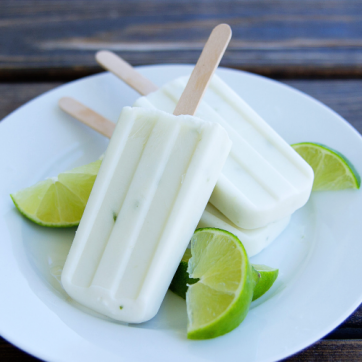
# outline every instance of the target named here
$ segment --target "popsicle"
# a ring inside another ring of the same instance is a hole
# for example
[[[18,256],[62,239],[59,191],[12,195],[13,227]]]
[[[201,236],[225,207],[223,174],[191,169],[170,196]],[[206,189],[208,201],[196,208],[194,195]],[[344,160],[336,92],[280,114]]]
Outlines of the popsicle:
[[[238,237],[243,244],[247,252],[249,257],[256,255],[276,239],[288,225],[290,220],[289,216],[260,228],[254,229],[241,229],[229,220],[212,205],[209,202],[202,215],[197,228],[206,227],[215,227],[229,231]],[[83,123],[110,139],[115,127],[115,123],[105,118],[89,108],[72,98],[65,97],[59,100],[59,105],[61,109]]]
[[[216,183],[231,147],[231,142],[225,130],[218,124],[202,120],[193,116],[210,78],[218,64],[231,36],[230,28],[224,23],[213,30],[176,108],[174,115],[158,110],[125,107],[122,111],[107,150],[64,267],[61,278],[63,286],[70,296],[82,304],[109,317],[126,322],[137,323],[147,321],[157,313],[168,287]],[[210,53],[218,55],[213,58]]]
[[[259,253],[277,238],[289,224],[291,216],[284,217],[283,219],[273,222],[263,227],[255,229],[243,229],[235,225],[229,220],[210,203],[208,203],[205,209],[198,225],[198,228],[213,227],[226,230],[237,236],[244,246],[249,257],[251,257]]]
[[[314,175],[311,167],[242,99],[224,82],[215,74],[209,85],[204,98],[196,114],[200,118],[221,124],[228,132],[233,142],[233,146],[225,166],[212,195],[209,202],[236,225],[241,228],[250,229],[260,228],[290,215],[305,204],[309,198],[312,187]],[[166,84],[158,90],[147,93],[156,87],[146,81],[140,82],[141,75],[129,65],[122,71],[126,62],[110,52],[104,51],[97,53],[96,58],[99,64],[114,73],[134,88],[132,79],[137,77],[138,81],[135,89],[148,96],[139,98],[133,106],[164,110],[171,114],[187,81],[188,77],[182,77]],[[142,84],[148,84],[142,91]]]

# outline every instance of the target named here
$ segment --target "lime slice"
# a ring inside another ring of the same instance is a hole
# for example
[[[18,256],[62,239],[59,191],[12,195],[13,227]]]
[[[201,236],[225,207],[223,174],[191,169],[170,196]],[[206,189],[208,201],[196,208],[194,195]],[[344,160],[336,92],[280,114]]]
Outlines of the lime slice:
[[[191,250],[187,249],[180,263],[171,283],[169,288],[170,290],[184,299],[186,299],[186,293],[188,289],[188,285],[196,283],[199,279],[194,279],[189,277],[189,273],[187,271],[188,265],[188,261],[191,257]],[[254,289],[253,296],[253,301],[259,298],[267,292],[271,287],[277,278],[279,270],[263,265],[251,264],[257,280],[257,283]]]
[[[278,276],[279,270],[277,269],[271,268],[265,265],[261,265],[253,264],[252,267],[260,274],[260,278],[259,281],[255,287],[253,295],[253,301],[259,298],[267,292],[271,287],[277,278]]]
[[[182,259],[175,274],[169,287],[170,290],[184,299],[186,299],[186,293],[188,289],[188,285],[196,283],[199,279],[194,279],[189,277],[189,273],[187,271],[188,265],[188,261],[191,257],[191,250],[187,248]]]
[[[192,256],[189,260],[187,271],[192,279],[200,279],[195,283],[189,286],[186,297],[188,320],[188,339],[207,339],[216,337],[229,332],[238,326],[244,319],[248,312],[256,281],[244,247],[238,238],[229,232],[220,229],[210,228],[197,229],[191,240],[191,250]]]
[[[361,181],[359,174],[347,158],[337,151],[321,144],[305,142],[291,145],[305,160],[312,168],[314,172],[314,177],[313,190],[340,190],[350,188],[359,189]]]
[[[99,160],[84,166],[78,167],[60,174],[56,177],[50,178],[10,195],[15,205],[23,215],[32,221],[40,225],[50,227],[69,227],[78,225],[83,213],[99,169],[101,164],[101,160]]]

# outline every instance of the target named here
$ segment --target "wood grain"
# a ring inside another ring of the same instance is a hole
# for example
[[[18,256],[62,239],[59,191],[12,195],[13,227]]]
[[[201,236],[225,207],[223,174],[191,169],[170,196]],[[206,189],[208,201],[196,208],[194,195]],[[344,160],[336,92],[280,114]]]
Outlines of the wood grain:
[[[116,124],[112,122],[88,107],[74,99],[70,97],[62,97],[58,102],[59,107],[65,112],[69,114],[76,119],[81,122],[85,124],[97,132],[101,134],[106,137],[110,138],[113,133]]]
[[[124,82],[129,85],[132,89],[136,90],[139,94],[144,96],[155,91],[159,88],[154,84],[147,78],[143,76],[134,68],[128,63],[114,53],[109,51],[98,51],[95,56],[96,60],[101,67],[113,73]]]
[[[191,74],[187,84],[174,110],[173,114],[177,116],[182,114],[191,115],[195,114],[210,81],[222,58],[231,38],[231,28],[226,24],[220,24],[213,29]]]
[[[22,351],[16,347],[9,343],[0,336],[0,360],[3,362],[33,362],[40,361],[40,360]]]
[[[360,362],[362,359],[362,340],[355,340],[351,341],[345,340],[337,340],[333,341],[327,340],[322,340],[305,350],[289,358],[282,360],[288,362],[329,362],[333,361],[344,362]]]
[[[285,83],[294,87],[308,94],[324,103],[341,115],[350,123],[362,134],[362,84],[361,80],[338,81],[334,80],[326,80],[322,81],[314,80],[309,81],[305,80],[303,81],[297,80],[299,81],[285,81]],[[359,313],[362,321],[362,308]]]
[[[240,68],[275,77],[318,76],[341,77],[362,77],[362,2],[354,0],[232,0],[228,1],[208,0],[197,1],[189,0],[176,1],[168,0],[157,0],[153,1],[139,0],[128,1],[106,0],[102,1],[84,0],[13,1],[1,0],[0,8],[0,79],[12,81],[21,77],[31,79],[70,79],[100,71],[94,59],[94,52],[104,49],[114,50],[132,65],[164,63],[195,63],[209,33],[216,24],[224,22],[229,23],[233,30],[233,38],[222,62],[224,66]]]

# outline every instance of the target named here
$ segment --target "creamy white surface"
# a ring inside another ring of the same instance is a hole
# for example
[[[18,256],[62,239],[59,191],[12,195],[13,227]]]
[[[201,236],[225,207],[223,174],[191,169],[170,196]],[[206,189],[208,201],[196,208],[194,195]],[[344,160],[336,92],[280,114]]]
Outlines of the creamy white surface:
[[[226,230],[237,236],[244,246],[249,257],[251,257],[259,253],[278,237],[283,232],[290,222],[291,216],[287,216],[282,219],[269,224],[263,227],[255,229],[242,229],[229,220],[215,208],[212,204],[208,203],[198,225],[198,228],[213,227]]]
[[[147,321],[157,313],[168,287],[210,196],[232,145],[226,131],[219,125],[190,116],[174,116],[161,111],[124,107],[107,150],[69,254],[62,275],[62,285],[72,298],[96,311],[118,320],[137,323]]]
[[[305,204],[309,198],[313,181],[313,172],[311,168],[261,117],[226,84],[219,77],[214,76],[210,83],[202,102],[198,109],[196,115],[202,119],[218,123],[228,131],[230,138],[233,142],[233,146],[210,200],[212,204],[237,226],[248,229],[258,228],[286,217]],[[172,113],[177,102],[187,82],[188,77],[182,77],[166,84],[157,91],[139,99],[133,105],[138,107],[157,108]]]

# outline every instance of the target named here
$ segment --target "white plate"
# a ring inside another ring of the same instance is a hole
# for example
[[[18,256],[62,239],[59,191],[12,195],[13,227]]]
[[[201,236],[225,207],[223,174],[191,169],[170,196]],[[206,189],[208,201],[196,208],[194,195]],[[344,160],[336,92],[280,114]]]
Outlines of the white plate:
[[[17,110],[0,123],[1,174],[0,183],[0,229],[1,233],[0,252],[0,331],[4,338],[33,355],[48,361],[183,361],[218,361],[222,360],[275,361],[297,352],[321,338],[343,321],[362,302],[362,285],[356,283],[354,276],[362,274],[362,244],[360,240],[362,233],[362,192],[351,190],[313,194],[307,205],[293,215],[290,226],[271,246],[252,259],[252,263],[263,263],[280,269],[280,275],[275,285],[265,296],[253,303],[250,311],[244,322],[233,332],[213,340],[191,341],[186,339],[186,322],[185,301],[169,292],[157,316],[148,323],[127,326],[90,313],[70,301],[59,285],[59,274],[76,229],[49,229],[38,226],[24,219],[16,210],[8,194],[63,171],[94,160],[105,150],[108,141],[58,109],[57,102],[61,96],[72,96],[115,122],[122,107],[133,103],[138,95],[111,74],[104,73],[64,85],[37,98]],[[289,87],[262,77],[234,70],[219,69],[217,73],[248,102],[290,143],[305,141],[319,142],[331,146],[346,155],[361,173],[362,170],[362,141],[360,135],[338,115],[317,101]],[[191,71],[191,66],[161,65],[138,68],[142,73],[158,85]]]

